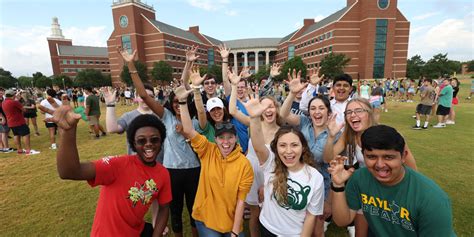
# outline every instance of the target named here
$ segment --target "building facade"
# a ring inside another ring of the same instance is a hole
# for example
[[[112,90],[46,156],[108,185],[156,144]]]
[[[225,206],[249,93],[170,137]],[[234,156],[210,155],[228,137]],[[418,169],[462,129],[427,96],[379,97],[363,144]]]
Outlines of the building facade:
[[[98,70],[105,74],[109,74],[110,70],[109,61],[106,47],[75,46],[72,44],[72,40],[64,37],[57,18],[54,16],[51,29],[52,33],[47,39],[50,53],[50,57],[53,71],[53,75],[66,75],[74,78],[79,71],[86,69],[93,69]]]

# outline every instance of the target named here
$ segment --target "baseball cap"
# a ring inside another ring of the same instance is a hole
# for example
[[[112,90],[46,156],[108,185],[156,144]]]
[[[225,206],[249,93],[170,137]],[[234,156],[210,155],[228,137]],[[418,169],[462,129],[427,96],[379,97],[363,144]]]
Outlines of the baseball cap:
[[[222,108],[224,108],[224,105],[221,99],[217,97],[212,97],[214,98],[209,99],[206,104],[206,108],[209,113],[212,109],[213,109],[217,107]]]
[[[223,122],[225,123],[217,123],[215,126],[215,135],[216,137],[222,134],[227,132],[236,135],[236,131],[235,127],[232,123],[228,122]]]
[[[10,89],[9,89],[5,91],[5,96],[10,97],[14,96],[16,93],[14,90]]]

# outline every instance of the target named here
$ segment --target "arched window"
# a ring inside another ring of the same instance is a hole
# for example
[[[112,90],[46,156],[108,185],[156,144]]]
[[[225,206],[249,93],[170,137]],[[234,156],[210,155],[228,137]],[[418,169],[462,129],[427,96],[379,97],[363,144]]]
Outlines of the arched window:
[[[386,9],[389,5],[389,0],[378,0],[378,7],[381,9]]]

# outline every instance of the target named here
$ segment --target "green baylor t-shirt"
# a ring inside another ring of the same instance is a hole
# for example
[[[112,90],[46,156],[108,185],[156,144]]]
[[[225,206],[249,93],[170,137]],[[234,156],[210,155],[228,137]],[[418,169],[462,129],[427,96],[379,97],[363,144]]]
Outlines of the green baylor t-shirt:
[[[401,182],[393,186],[385,186],[378,182],[368,170],[367,168],[362,168],[356,171],[350,179],[347,185],[345,193],[347,202],[350,209],[354,210],[358,210],[362,209],[364,216],[369,224],[370,232],[376,236],[456,236],[452,226],[452,215],[451,204],[448,196],[435,182],[421,174],[405,166],[405,176]]]

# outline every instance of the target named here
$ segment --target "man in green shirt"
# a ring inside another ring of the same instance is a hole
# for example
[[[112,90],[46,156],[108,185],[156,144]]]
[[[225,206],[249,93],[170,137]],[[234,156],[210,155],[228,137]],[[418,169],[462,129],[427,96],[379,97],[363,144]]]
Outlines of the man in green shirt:
[[[438,107],[436,113],[438,117],[438,124],[434,125],[433,128],[442,128],[446,127],[446,121],[448,117],[452,105],[453,93],[453,88],[450,83],[451,79],[446,78],[440,87],[441,89],[438,95]]]
[[[402,136],[393,128],[384,125],[372,126],[364,132],[361,138],[363,154],[366,166],[354,172],[354,168],[344,169],[344,162],[346,157],[338,157],[332,161],[329,170],[332,176],[332,212],[334,222],[340,226],[346,226],[354,220],[357,212],[362,212],[369,225],[369,236],[456,236],[453,229],[451,204],[448,196],[434,181],[404,165],[406,157],[405,142]]]
[[[106,133],[104,129],[100,124],[99,121],[101,113],[100,110],[100,102],[98,97],[96,96],[91,87],[86,87],[85,89],[85,93],[87,97],[86,100],[86,106],[85,113],[88,117],[90,127],[93,129],[96,138],[100,138],[99,131],[103,133],[101,134],[105,137]]]

